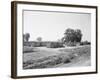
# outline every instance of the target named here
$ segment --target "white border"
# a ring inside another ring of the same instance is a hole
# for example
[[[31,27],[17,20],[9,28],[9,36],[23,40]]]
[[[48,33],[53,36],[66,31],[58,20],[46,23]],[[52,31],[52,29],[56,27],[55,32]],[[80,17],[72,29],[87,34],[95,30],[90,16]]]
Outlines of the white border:
[[[95,68],[96,62],[95,64],[96,60],[96,47],[95,49],[96,43],[94,42],[96,42],[95,38],[96,32],[95,33],[96,29],[96,14],[95,16],[96,11],[95,9],[85,8],[80,8],[66,7],[62,7],[54,6],[56,7],[52,6],[35,5],[21,4],[17,4],[17,76],[25,76],[40,75],[55,74],[71,73],[84,72],[92,72],[96,70],[96,66]],[[22,55],[23,52],[22,51],[23,47],[22,42],[22,36],[23,38],[22,33],[22,11],[23,9],[32,10],[41,10],[56,11],[71,12],[76,12],[87,13],[91,13],[91,56],[92,54],[91,59],[91,66],[89,67],[79,67],[67,68],[63,68],[47,69],[39,69],[27,70],[23,70],[22,63],[23,65],[22,61],[23,63],[22,57],[23,53]]]

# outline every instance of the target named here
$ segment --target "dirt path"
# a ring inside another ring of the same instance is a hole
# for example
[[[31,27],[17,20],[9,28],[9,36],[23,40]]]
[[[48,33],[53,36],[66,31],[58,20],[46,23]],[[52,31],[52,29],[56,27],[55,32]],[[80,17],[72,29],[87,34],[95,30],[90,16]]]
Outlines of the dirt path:
[[[83,66],[81,67],[87,66],[91,66],[91,61],[90,56],[88,56],[86,55],[88,54],[77,57],[71,61],[72,62],[65,64],[61,64],[54,67],[79,67]]]

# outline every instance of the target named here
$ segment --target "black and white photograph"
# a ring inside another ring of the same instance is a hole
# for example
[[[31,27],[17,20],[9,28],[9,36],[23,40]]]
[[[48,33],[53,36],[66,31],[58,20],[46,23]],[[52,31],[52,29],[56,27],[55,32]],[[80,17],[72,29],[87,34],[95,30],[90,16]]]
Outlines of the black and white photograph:
[[[60,4],[45,3],[31,2],[25,2],[15,1],[13,2],[12,3],[12,53],[11,57],[12,75],[13,78],[18,78],[35,77],[56,76],[80,74],[86,74],[97,73],[97,6],[88,6],[80,5]]]
[[[49,68],[54,68],[61,67],[59,68],[66,67],[76,67],[87,66],[91,66],[91,15],[88,13],[77,13],[73,12],[73,13],[68,12],[42,11],[34,11],[23,10],[23,69],[30,69]]]

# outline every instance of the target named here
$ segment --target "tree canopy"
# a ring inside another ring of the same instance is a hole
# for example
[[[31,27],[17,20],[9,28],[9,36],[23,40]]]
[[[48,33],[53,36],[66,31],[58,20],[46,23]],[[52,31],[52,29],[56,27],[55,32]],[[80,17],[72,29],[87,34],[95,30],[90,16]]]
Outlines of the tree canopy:
[[[27,33],[23,35],[24,42],[28,41],[26,42],[28,42],[30,37],[30,35],[31,34]]]
[[[74,29],[69,28],[65,30],[64,37],[63,36],[62,40],[64,43],[73,42],[81,42],[82,36],[81,30],[79,29],[74,30]]]

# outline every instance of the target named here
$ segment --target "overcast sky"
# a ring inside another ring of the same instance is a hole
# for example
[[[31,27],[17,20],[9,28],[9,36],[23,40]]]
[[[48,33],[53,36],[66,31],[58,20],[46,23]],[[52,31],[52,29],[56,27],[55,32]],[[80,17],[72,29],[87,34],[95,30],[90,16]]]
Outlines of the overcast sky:
[[[82,39],[83,41],[86,40],[90,41],[91,39],[91,16],[90,14],[76,13],[71,13],[65,12],[67,13],[61,12],[63,13],[59,12],[53,12],[37,11],[24,11],[23,18],[24,23],[23,24],[24,34],[26,33],[30,33],[30,41],[34,41],[33,40],[35,41],[37,37],[42,37],[42,40],[45,41],[55,41],[62,38],[64,35],[65,30],[68,28],[76,29],[80,29],[81,30],[83,35]]]

